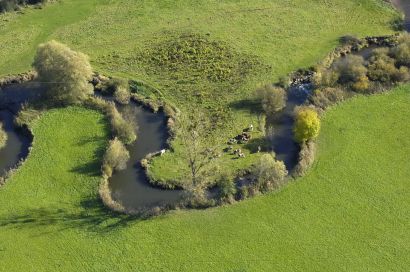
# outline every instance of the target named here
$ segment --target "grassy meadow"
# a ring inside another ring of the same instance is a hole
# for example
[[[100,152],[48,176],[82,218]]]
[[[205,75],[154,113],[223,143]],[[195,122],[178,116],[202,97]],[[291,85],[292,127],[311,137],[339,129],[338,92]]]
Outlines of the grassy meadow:
[[[77,107],[49,110],[31,124],[35,136],[31,152],[26,162],[0,189],[0,271],[229,271],[406,271],[410,265],[410,186],[409,182],[410,124],[410,85],[404,85],[382,95],[356,97],[331,109],[324,114],[316,162],[308,174],[278,191],[227,206],[203,210],[178,210],[162,216],[146,220],[114,214],[103,207],[98,197],[101,160],[109,138],[108,122],[99,112]],[[258,114],[253,108],[246,107],[257,85],[271,82],[295,69],[312,65],[336,45],[340,36],[353,33],[357,36],[391,34],[390,22],[399,15],[382,0],[311,0],[199,1],[63,0],[40,9],[25,8],[23,14],[9,13],[0,15],[0,76],[29,70],[37,44],[53,38],[89,55],[95,69],[105,74],[141,80],[159,89],[161,94],[146,94],[163,98],[184,111],[196,106],[222,118],[227,131],[219,131],[222,138],[235,136],[245,126],[257,122]],[[183,65],[161,67],[151,56],[185,35],[192,33],[199,35],[205,44],[215,41],[224,56],[232,56],[233,64],[221,57],[215,70],[221,72],[222,80],[214,80],[213,70],[204,61],[205,70],[183,69]],[[178,169],[172,170],[172,166],[180,164],[177,151],[154,161],[152,170],[155,177],[169,179],[178,178]],[[249,155],[244,161],[233,160],[228,156],[222,158],[222,169],[246,168],[258,155]]]
[[[410,151],[410,123],[399,121],[410,117],[410,86],[406,85],[386,94],[369,97],[358,97],[330,110],[324,116],[317,160],[309,174],[279,191],[227,206],[204,210],[174,211],[167,215],[148,220],[142,220],[111,214],[102,208],[97,198],[99,161],[90,162],[106,146],[107,127],[102,116],[90,110],[71,108],[49,111],[32,124],[35,138],[32,152],[24,166],[0,190],[0,271],[245,271],[406,271],[410,264],[410,235],[408,225],[410,219],[408,155]]]
[[[238,1],[160,1],[66,0],[55,4],[51,4],[40,10],[24,9],[24,14],[11,13],[0,16],[0,75],[25,71],[29,69],[37,44],[50,39],[55,39],[89,55],[95,70],[106,74],[141,80],[159,89],[161,94],[145,94],[153,98],[159,97],[176,106],[183,112],[190,111],[191,107],[199,108],[206,112],[214,122],[219,123],[219,128],[214,134],[219,140],[222,150],[226,141],[235,136],[252,123],[257,128],[259,111],[252,102],[255,89],[261,85],[271,83],[295,69],[312,65],[323,57],[337,44],[340,37],[349,34],[357,36],[391,34],[390,24],[398,15],[389,5],[379,0],[357,0],[309,1],[305,0],[283,1],[274,0]],[[218,49],[206,47],[202,49],[193,45],[194,50],[211,52],[203,55],[205,69],[194,69],[196,62],[170,63],[152,61],[153,56],[172,54],[173,46],[185,44],[185,35],[195,35],[207,44],[218,43]],[[152,177],[160,180],[180,179],[181,168],[186,166],[180,157],[179,146],[177,141],[174,146],[176,152],[155,160],[151,169]],[[258,156],[251,148],[242,147],[247,159],[233,160],[230,155],[220,158],[221,169],[239,169],[248,167]],[[254,139],[260,139],[263,133],[254,133]],[[227,56],[220,59],[212,58],[219,55]]]

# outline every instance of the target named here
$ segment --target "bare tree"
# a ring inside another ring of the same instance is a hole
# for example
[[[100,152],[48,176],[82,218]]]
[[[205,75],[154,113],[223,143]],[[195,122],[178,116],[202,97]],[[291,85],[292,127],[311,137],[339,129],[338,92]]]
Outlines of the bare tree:
[[[177,121],[177,139],[181,144],[181,152],[186,162],[186,175],[187,180],[185,189],[192,192],[197,197],[204,193],[205,188],[210,179],[215,173],[216,166],[215,162],[218,157],[216,150],[215,139],[212,132],[212,127],[208,118],[202,113],[198,111],[193,111],[193,112],[180,116]]]

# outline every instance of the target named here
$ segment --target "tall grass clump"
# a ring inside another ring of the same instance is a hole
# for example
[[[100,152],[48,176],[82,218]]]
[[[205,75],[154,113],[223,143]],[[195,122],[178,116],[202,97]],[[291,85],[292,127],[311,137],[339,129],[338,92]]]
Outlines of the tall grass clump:
[[[0,123],[0,149],[4,147],[6,144],[8,136],[3,127],[3,123]]]
[[[107,101],[101,98],[91,97],[83,103],[89,107],[100,111],[104,113],[107,117],[109,121],[113,136],[118,137],[119,140],[125,144],[130,144],[137,139],[136,130],[136,125],[134,122],[130,122],[124,119],[122,115],[118,111],[114,103],[114,102]]]
[[[107,149],[103,159],[103,171],[107,176],[111,176],[113,172],[113,171],[120,170],[124,170],[128,161],[130,157],[128,150],[126,149],[124,145],[118,138],[115,138],[109,142],[109,144],[108,149]]]

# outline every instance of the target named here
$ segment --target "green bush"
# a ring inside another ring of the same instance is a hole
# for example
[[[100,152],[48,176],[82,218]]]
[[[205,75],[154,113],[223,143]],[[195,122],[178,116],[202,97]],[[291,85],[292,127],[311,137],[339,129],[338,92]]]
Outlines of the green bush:
[[[242,200],[243,200],[249,197],[249,191],[247,186],[242,186],[238,189],[237,194],[237,199]]]
[[[116,138],[115,138],[109,142],[109,145],[104,156],[103,163],[103,171],[107,176],[111,176],[113,171],[118,170],[122,170],[126,168],[126,165],[130,157],[129,153],[121,141]]]
[[[363,57],[354,55],[349,55],[341,59],[334,64],[331,69],[339,74],[338,83],[342,84],[353,83],[360,81],[364,82],[363,81],[364,76],[365,77],[367,73],[367,69],[364,64],[364,60]]]
[[[271,115],[281,110],[285,107],[286,103],[286,99],[287,99],[285,90],[284,89],[279,87],[275,87],[271,85],[265,85],[265,86],[256,90],[256,94],[257,96],[261,101],[262,107],[265,112],[267,115]]]
[[[27,124],[29,124],[34,120],[38,118],[41,114],[41,111],[30,108],[28,108],[24,106],[18,113],[14,121],[17,126],[21,127]]]
[[[282,161],[275,160],[274,155],[270,154],[263,154],[260,158],[257,164],[253,166],[252,174],[260,191],[269,191],[270,189],[279,187],[284,181],[288,173],[286,167]]]
[[[293,171],[293,175],[297,177],[302,176],[303,176],[312,165],[314,162],[316,149],[316,145],[314,141],[309,141],[301,144],[301,149],[299,153],[298,162]]]
[[[396,61],[388,55],[390,51],[388,48],[379,48],[372,51],[372,55],[369,60],[368,71],[368,75],[371,80],[375,81],[379,81],[383,83],[398,82],[404,81],[408,80],[409,75],[408,74],[408,67],[402,67],[398,70],[395,63]]]
[[[127,122],[118,111],[113,103],[108,109],[107,113],[110,120],[111,125],[113,132],[113,134],[119,138],[123,143],[128,144],[129,144],[135,141],[137,137],[135,132],[135,128],[134,126],[131,122]]]
[[[303,107],[296,110],[295,121],[293,132],[294,131],[295,138],[298,142],[303,143],[307,141],[315,138],[319,135],[320,127],[320,120],[316,111],[310,108],[305,108]]]
[[[326,87],[322,89],[316,89],[310,97],[309,99],[312,105],[323,110],[337,103],[345,100],[348,96],[348,95],[343,89],[339,88],[336,88]]]
[[[83,103],[89,107],[103,112],[107,117],[109,119],[113,135],[119,138],[123,143],[128,144],[134,142],[137,138],[135,124],[136,120],[130,121],[126,121],[123,117],[118,111],[113,102],[109,102],[101,98],[91,97]]]
[[[123,104],[128,104],[130,100],[130,96],[131,97],[129,89],[125,87],[121,86],[119,86],[114,93],[114,98],[118,103]]]
[[[74,51],[65,45],[55,41],[51,41],[39,45],[34,61],[33,65],[38,74],[39,81],[43,83],[46,88],[46,98],[47,98],[54,102],[68,104],[81,102],[93,93],[93,87],[89,82],[92,77],[92,69],[87,55]]]
[[[410,34],[406,33],[401,35],[398,39],[398,45],[395,47],[391,49],[391,54],[396,60],[398,65],[410,66]]]
[[[408,82],[406,81],[410,80],[410,72],[408,67],[403,66],[396,70],[396,71],[392,76],[392,81],[397,82]]]
[[[224,200],[228,200],[233,199],[233,197],[236,193],[237,191],[236,186],[234,182],[230,177],[226,175],[222,175],[217,182],[217,185],[219,189],[219,194],[220,198]]]
[[[365,75],[363,75],[357,79],[352,85],[353,90],[357,92],[364,93],[368,91],[370,87],[370,82],[367,76]]]
[[[324,69],[317,71],[314,75],[312,81],[314,85],[318,88],[323,87],[332,87],[336,85],[340,75],[339,73],[331,69],[330,70]]]

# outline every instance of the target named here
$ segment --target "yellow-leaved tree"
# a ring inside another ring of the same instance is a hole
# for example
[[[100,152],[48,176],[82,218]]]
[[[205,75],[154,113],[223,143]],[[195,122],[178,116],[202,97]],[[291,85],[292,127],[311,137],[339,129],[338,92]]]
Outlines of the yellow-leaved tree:
[[[316,111],[312,109],[308,108],[301,108],[297,110],[295,118],[295,122],[293,131],[294,131],[295,138],[298,142],[303,143],[315,138],[319,135],[320,127],[320,120],[318,115]]]

